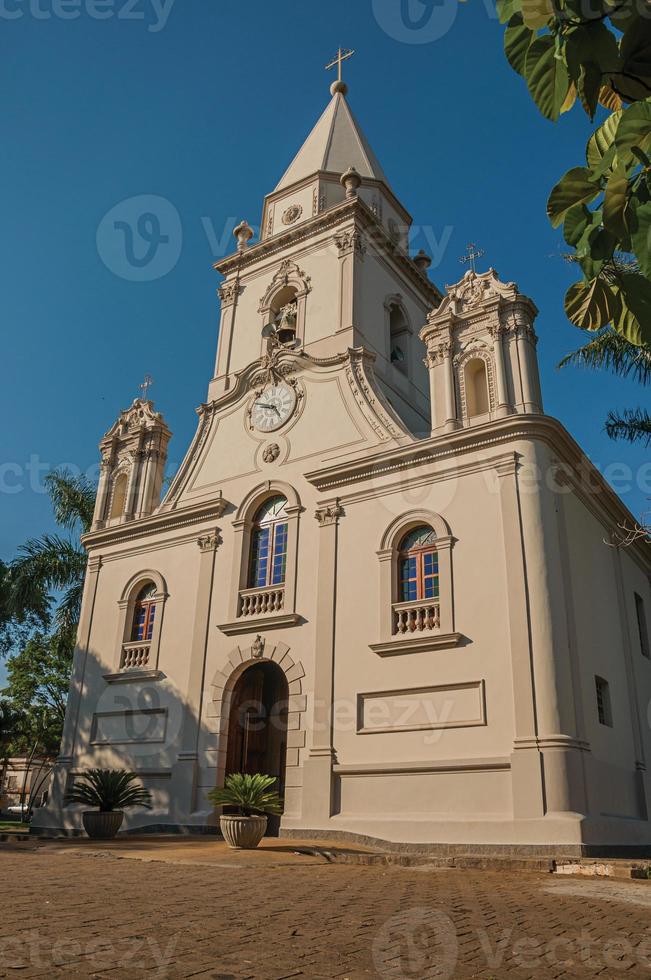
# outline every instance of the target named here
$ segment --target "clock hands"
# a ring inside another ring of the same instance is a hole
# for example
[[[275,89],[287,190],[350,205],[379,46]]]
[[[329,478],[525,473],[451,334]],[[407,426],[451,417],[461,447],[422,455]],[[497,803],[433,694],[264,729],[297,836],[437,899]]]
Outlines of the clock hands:
[[[261,408],[275,411],[278,416],[280,416],[280,412],[276,406],[272,404],[267,404],[260,402],[256,402],[256,405]]]

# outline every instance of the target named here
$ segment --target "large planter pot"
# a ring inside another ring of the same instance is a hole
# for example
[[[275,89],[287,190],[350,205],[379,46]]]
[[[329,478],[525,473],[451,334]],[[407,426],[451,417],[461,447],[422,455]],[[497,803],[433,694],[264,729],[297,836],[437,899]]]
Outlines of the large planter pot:
[[[264,835],[267,825],[267,817],[263,815],[257,816],[220,815],[220,824],[222,833],[229,847],[236,849],[253,849],[257,847]]]
[[[122,823],[124,815],[121,810],[107,812],[95,811],[84,811],[82,814],[82,819],[85,830],[89,837],[95,839],[111,839],[115,837]]]

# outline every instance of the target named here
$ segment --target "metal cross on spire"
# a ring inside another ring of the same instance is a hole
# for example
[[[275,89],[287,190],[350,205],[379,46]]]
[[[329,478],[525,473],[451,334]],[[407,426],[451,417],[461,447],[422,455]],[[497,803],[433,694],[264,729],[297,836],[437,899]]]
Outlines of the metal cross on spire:
[[[139,386],[142,393],[141,399],[144,401],[148,401],[148,396],[149,388],[153,385],[154,381],[150,374],[146,374],[143,381]]]
[[[467,254],[461,257],[459,261],[463,264],[469,263],[473,273],[476,273],[476,259],[482,257],[485,253],[484,249],[479,248],[473,243],[469,243],[466,249]]]
[[[343,49],[340,47],[334,59],[325,66],[326,70],[329,70],[337,66],[338,71],[338,82],[342,82],[342,62],[352,57],[355,53],[355,51],[351,49]]]

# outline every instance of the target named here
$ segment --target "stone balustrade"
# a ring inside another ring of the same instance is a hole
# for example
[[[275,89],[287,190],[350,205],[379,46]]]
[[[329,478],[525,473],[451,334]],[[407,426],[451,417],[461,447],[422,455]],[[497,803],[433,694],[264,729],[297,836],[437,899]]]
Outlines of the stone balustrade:
[[[393,619],[394,633],[400,635],[411,633],[420,633],[440,629],[440,606],[438,600],[424,600],[426,601],[397,603],[393,605]]]
[[[245,618],[262,616],[279,612],[284,609],[285,591],[284,586],[274,586],[261,589],[249,589],[240,591],[238,617]]]
[[[150,648],[151,644],[149,642],[135,641],[123,644],[122,649],[120,668],[122,670],[127,670],[137,668],[143,668],[149,665]]]

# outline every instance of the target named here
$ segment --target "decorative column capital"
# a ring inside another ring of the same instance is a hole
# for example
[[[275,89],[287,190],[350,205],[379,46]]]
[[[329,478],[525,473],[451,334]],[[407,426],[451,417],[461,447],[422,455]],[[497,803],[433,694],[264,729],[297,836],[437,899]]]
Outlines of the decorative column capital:
[[[316,509],[314,516],[320,527],[325,527],[334,525],[338,523],[340,517],[345,516],[345,512],[338,499],[332,504],[328,504]]]
[[[348,255],[353,254],[363,257],[366,251],[366,243],[363,234],[355,229],[350,229],[339,233],[335,236],[334,241],[339,253],[340,257],[344,257]]]
[[[218,528],[201,536],[197,540],[197,545],[202,553],[213,552],[216,550],[221,543],[221,536]]]
[[[239,280],[230,283],[226,283],[222,285],[216,290],[223,307],[233,305],[238,296],[241,294],[242,290]]]

